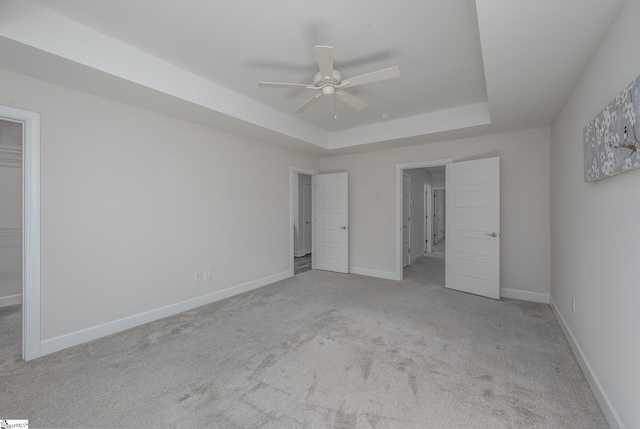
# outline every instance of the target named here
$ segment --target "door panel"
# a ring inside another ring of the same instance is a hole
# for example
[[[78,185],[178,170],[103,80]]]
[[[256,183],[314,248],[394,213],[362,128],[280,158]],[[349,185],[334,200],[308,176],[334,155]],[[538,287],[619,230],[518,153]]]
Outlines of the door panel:
[[[348,178],[347,173],[335,173],[333,174],[321,174],[313,176],[312,188],[315,193],[314,200],[315,229],[314,244],[315,250],[312,260],[314,269],[324,270],[348,273]]]
[[[446,164],[446,234],[449,240],[446,247],[445,287],[496,299],[500,298],[499,280],[500,244],[500,190],[499,157],[479,160]]]

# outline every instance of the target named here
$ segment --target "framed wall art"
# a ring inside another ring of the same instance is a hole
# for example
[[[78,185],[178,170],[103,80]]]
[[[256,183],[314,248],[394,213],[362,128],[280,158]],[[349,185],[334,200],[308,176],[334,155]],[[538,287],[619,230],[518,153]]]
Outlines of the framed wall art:
[[[640,124],[638,116],[640,96],[640,76],[632,82],[584,128],[584,181],[597,181],[633,169],[640,168]]]

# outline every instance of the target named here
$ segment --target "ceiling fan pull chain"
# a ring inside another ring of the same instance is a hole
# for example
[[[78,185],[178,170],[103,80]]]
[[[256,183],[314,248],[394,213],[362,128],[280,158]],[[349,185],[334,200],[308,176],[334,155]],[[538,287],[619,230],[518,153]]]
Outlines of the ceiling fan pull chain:
[[[334,120],[337,120],[337,106],[336,108],[337,102],[337,94],[338,93],[334,92]]]

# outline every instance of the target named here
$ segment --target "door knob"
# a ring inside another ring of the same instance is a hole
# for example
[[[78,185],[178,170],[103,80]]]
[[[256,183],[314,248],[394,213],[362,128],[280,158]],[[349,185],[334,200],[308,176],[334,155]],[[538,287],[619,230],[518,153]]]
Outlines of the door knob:
[[[310,222],[311,221],[306,221],[306,224],[309,224]]]
[[[494,233],[486,233],[485,235],[492,237],[497,237],[497,235],[494,231]]]
[[[347,227],[348,226],[341,226],[340,229],[345,229],[346,231]]]

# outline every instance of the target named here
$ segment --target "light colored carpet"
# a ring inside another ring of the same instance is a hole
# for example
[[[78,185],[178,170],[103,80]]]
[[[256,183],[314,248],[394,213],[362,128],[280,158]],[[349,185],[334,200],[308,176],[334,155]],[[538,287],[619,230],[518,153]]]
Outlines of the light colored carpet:
[[[444,265],[442,258],[424,258],[411,265],[403,282],[317,271],[310,271],[273,285],[32,361],[0,368],[0,418],[29,418],[32,427],[173,427],[270,428],[605,428],[607,424],[548,305],[509,300],[495,301],[441,288]]]
[[[22,340],[22,305],[14,305],[0,308],[0,371],[4,368],[14,365],[22,360],[22,356],[21,342]],[[2,417],[2,408],[0,408],[0,420]]]

